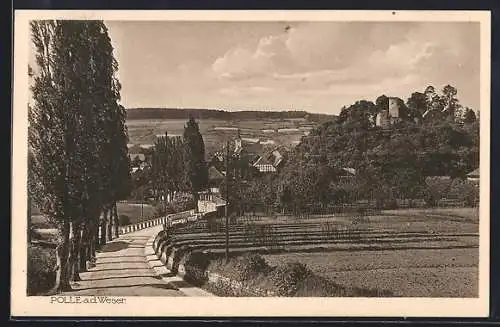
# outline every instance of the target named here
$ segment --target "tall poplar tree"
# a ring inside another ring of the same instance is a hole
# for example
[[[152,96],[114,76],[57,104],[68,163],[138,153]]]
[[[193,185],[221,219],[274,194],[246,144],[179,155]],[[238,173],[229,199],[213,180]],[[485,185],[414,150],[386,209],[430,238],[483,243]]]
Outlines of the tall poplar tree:
[[[81,118],[78,114],[78,108],[81,98],[78,88],[75,87],[77,66],[73,60],[76,55],[74,45],[70,40],[76,29],[65,28],[63,22],[49,21],[33,21],[31,25],[33,40],[37,52],[36,58],[40,73],[34,79],[34,84],[32,88],[34,105],[30,107],[29,118],[29,143],[32,156],[29,169],[33,178],[34,200],[43,213],[49,216],[57,222],[61,237],[60,243],[56,251],[58,258],[59,265],[56,288],[61,291],[71,289],[69,282],[71,271],[70,259],[72,230],[73,225],[78,219],[78,206],[76,202],[80,196],[81,184],[75,177],[81,170],[82,164],[81,157],[77,152],[79,148],[76,143],[79,138],[78,132]]]
[[[35,46],[38,69],[32,88],[34,103],[29,109],[30,180],[34,201],[44,214],[58,222],[61,238],[57,251],[59,266],[56,289],[60,291],[70,290],[70,279],[79,280],[78,272],[95,253],[100,213],[113,211],[116,220],[116,201],[124,197],[128,190],[129,177],[124,108],[119,105],[119,84],[114,75],[118,66],[112,55],[112,48],[106,28],[102,21],[32,21],[31,26],[33,42]],[[100,233],[107,234],[104,225]]]
[[[185,156],[187,180],[189,184],[189,187],[194,198],[196,209],[198,212],[198,206],[199,192],[206,186],[208,178],[207,166],[205,162],[205,147],[202,135],[200,133],[198,124],[193,117],[190,117],[186,125],[185,126],[183,135],[185,147]]]

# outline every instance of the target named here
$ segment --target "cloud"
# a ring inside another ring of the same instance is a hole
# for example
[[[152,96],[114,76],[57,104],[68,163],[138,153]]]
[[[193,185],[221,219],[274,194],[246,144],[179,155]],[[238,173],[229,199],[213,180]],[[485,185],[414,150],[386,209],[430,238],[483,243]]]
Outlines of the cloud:
[[[282,65],[289,61],[284,44],[285,35],[270,35],[260,39],[255,49],[251,49],[240,46],[231,49],[224,55],[216,59],[212,65],[212,69],[219,77],[233,79],[243,78],[264,75],[269,72],[277,70]]]
[[[403,43],[392,45],[386,51],[378,50],[374,52],[368,58],[368,64],[378,70],[388,70],[386,69],[395,70],[411,71],[415,69],[426,60],[431,58],[435,53],[436,49],[436,45],[430,42],[423,43],[419,43],[412,41],[408,41]]]
[[[236,80],[264,76],[268,76],[276,80],[320,80],[326,83],[342,82],[348,80],[377,79],[379,74],[398,76],[428,67],[434,70],[442,64],[458,62],[467,69],[467,61],[472,58],[467,43],[478,38],[468,24],[412,23],[362,23],[358,22],[342,23],[317,22],[297,24],[286,33],[263,36],[254,47],[237,46],[213,62],[212,69],[218,77]],[[471,46],[480,47],[477,42]]]
[[[288,32],[284,30],[285,23],[275,22],[204,23],[202,28],[197,23],[168,25],[159,33],[157,27],[148,29],[148,33],[155,33],[159,43],[152,37],[143,47],[129,41],[129,34],[137,28],[118,36],[117,57],[120,63],[124,99],[142,105],[155,101],[166,105],[193,106],[224,106],[237,108],[260,107],[290,107],[337,113],[341,107],[360,99],[374,100],[382,93],[403,98],[430,85],[440,88],[449,83],[458,88],[460,102],[473,106],[479,103],[479,26],[473,28],[474,23],[384,22],[290,22]],[[144,60],[144,53],[155,53],[151,60]],[[140,43],[142,31],[133,39]],[[158,43],[164,48],[158,49]]]
[[[291,29],[285,42],[286,47],[296,64],[305,69],[313,70],[322,69],[338,69],[346,66],[360,55],[362,46],[360,29],[350,23],[306,23]]]
[[[305,22],[293,26],[286,32],[263,36],[253,47],[240,45],[233,48],[215,61],[212,66],[213,71],[221,78],[237,79],[248,78],[269,74],[285,75],[300,72],[305,73],[319,71],[343,69],[364,58],[367,53],[371,53],[374,49],[383,50],[394,43],[404,39],[404,34],[413,26],[409,23],[394,26],[380,23],[312,22]]]

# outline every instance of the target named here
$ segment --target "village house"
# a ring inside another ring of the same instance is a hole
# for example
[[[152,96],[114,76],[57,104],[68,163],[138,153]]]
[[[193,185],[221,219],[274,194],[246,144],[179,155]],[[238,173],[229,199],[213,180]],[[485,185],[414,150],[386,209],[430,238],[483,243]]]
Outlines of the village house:
[[[242,138],[239,129],[237,131],[237,135],[234,141],[234,149],[231,155],[235,158],[245,158],[244,165],[248,165],[247,170],[248,174],[252,171],[256,173],[273,173],[278,171],[283,164],[285,159],[286,149],[278,146],[271,150],[265,152],[264,148],[259,139],[255,138]],[[217,183],[221,176],[225,176],[225,154],[221,151],[217,151],[207,163],[209,170],[209,183],[213,183]],[[215,188],[216,186],[213,184],[209,187]]]
[[[475,183],[479,183],[480,177],[480,175],[479,168],[476,169],[466,175],[467,180]]]
[[[261,156],[253,165],[260,173],[278,172],[279,167],[283,164],[284,157],[279,150],[275,149],[275,150],[269,152]]]

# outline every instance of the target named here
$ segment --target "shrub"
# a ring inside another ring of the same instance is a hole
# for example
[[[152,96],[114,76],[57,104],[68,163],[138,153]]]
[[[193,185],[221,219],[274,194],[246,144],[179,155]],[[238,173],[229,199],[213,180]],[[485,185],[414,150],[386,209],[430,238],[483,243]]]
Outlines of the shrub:
[[[448,193],[448,198],[455,199],[464,202],[468,206],[474,206],[479,200],[479,188],[472,183],[466,180],[459,179],[454,179],[450,186]]]
[[[249,281],[260,275],[265,275],[271,270],[265,259],[258,254],[249,252],[237,257],[231,258],[227,264],[223,258],[214,261],[209,270],[219,273],[232,280],[240,282]]]
[[[365,297],[381,297],[394,296],[391,292],[386,290],[345,287],[336,283],[332,280],[315,274],[303,264],[298,262],[291,262],[274,267],[270,267],[260,255],[253,253],[246,253],[241,256],[233,258],[226,264],[224,260],[220,259],[210,265],[210,271],[218,273],[222,278],[215,283],[206,283],[203,287],[219,296],[267,296],[271,295],[275,296],[328,297],[350,297],[354,296]]]
[[[249,280],[255,277],[260,274],[265,273],[269,270],[269,266],[263,257],[255,253],[245,253],[241,256],[236,259],[237,272],[239,276],[238,280],[244,281]]]
[[[130,224],[131,223],[130,218],[128,215],[123,214],[119,216],[119,222],[120,226],[125,226]]]
[[[426,203],[430,206],[434,206],[441,199],[445,197],[449,191],[450,187],[452,183],[452,180],[448,178],[434,177],[427,177],[425,181],[424,194],[424,199]]]
[[[200,252],[190,252],[183,257],[184,265],[186,274],[184,278],[185,280],[194,284],[198,286],[204,284],[207,279],[206,272],[205,274],[207,268],[210,263],[210,258],[207,254]]]
[[[55,266],[56,268],[56,261],[55,250],[38,246],[30,245],[28,248],[28,258],[27,281],[27,291],[28,295],[39,295],[50,290],[54,286],[56,275]]]
[[[270,274],[270,278],[275,288],[275,292],[280,296],[292,296],[296,295],[300,285],[304,280],[306,278],[311,275],[311,271],[304,264],[297,262],[290,262],[285,264],[277,266],[272,270]]]

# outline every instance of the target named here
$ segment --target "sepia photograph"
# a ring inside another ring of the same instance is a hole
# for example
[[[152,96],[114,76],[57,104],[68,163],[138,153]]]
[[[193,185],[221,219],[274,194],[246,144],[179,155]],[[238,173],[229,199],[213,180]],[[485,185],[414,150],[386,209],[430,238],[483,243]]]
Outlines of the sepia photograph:
[[[201,315],[441,316],[486,316],[489,310],[489,218],[490,12],[428,12],[312,11],[214,12],[18,11],[16,15],[13,128],[13,146],[12,315],[180,316]]]

